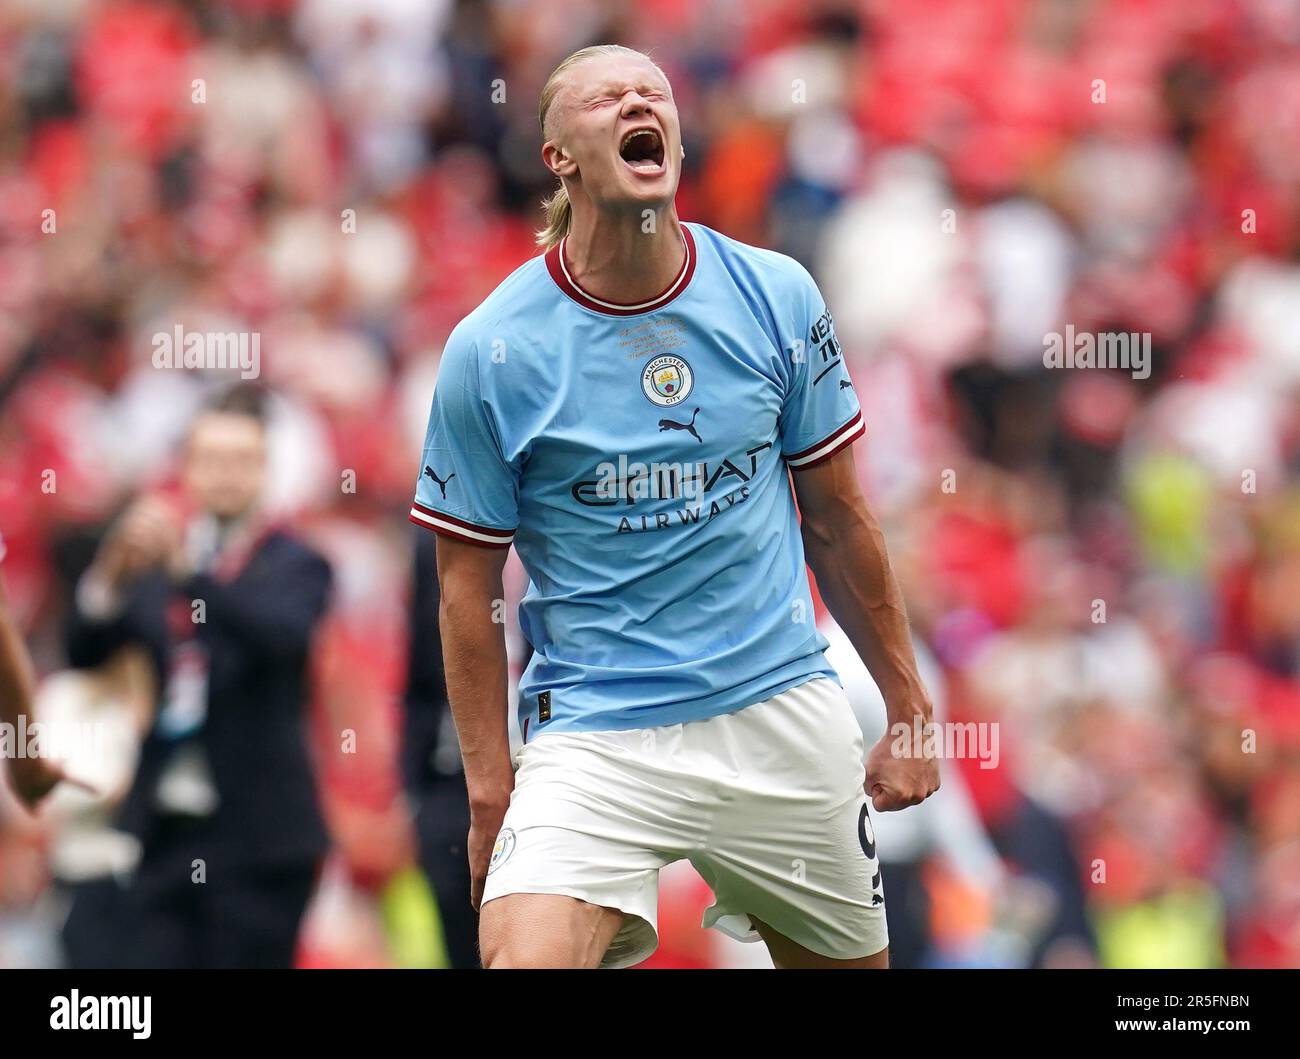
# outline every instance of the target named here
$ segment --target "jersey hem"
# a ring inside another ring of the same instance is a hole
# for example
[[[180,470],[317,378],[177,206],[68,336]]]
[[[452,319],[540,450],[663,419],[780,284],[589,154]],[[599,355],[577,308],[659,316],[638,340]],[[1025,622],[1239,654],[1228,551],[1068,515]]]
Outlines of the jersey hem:
[[[818,652],[822,659],[812,670],[781,678],[770,686],[764,685],[761,679],[699,699],[683,711],[669,707],[669,716],[661,718],[659,714],[663,707],[650,707],[620,722],[588,716],[559,717],[542,725],[536,725],[535,705],[521,717],[521,731],[532,731],[523,737],[525,744],[547,733],[566,733],[641,730],[691,722],[735,712],[764,701],[809,681],[826,677],[843,687],[843,683],[837,672],[825,657],[824,650]],[[520,700],[535,703],[538,691],[520,691]],[[552,688],[555,695],[563,695],[563,688]]]

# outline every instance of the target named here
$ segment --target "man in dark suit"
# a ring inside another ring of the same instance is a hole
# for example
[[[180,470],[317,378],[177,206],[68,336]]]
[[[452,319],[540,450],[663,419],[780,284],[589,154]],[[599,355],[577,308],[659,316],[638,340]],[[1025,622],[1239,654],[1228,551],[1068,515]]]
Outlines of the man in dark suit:
[[[265,467],[265,433],[260,392],[237,387],[209,406],[193,422],[186,442],[180,501],[146,497],[136,502],[109,533],[77,588],[68,652],[73,666],[97,666],[124,645],[141,645],[151,657],[159,688],[157,716],[142,748],[135,780],[120,810],[117,827],[139,839],[141,857],[133,873],[79,888],[64,931],[72,966],[197,967],[292,967],[297,932],[327,845],[304,734],[310,640],[326,609],[331,573],[324,558],[266,521],[258,511]]]
[[[459,748],[447,698],[438,615],[440,594],[437,575],[435,535],[420,531],[416,538],[402,760],[404,783],[413,810],[420,864],[437,899],[449,961],[453,968],[479,968],[478,917],[471,904],[466,840],[469,824],[468,798]]]

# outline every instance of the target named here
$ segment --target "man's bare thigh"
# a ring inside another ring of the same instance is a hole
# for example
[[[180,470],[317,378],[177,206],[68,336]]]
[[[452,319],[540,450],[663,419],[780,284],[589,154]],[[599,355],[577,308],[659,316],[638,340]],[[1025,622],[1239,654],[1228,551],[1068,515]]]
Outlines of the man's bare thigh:
[[[489,968],[596,968],[624,922],[624,913],[620,910],[597,905],[568,896],[549,894],[512,893],[487,901],[481,909],[479,937],[483,966]]]
[[[822,956],[797,944],[754,917],[749,917],[765,943],[776,967],[782,969],[887,969],[889,964],[887,947],[874,954],[854,959],[838,959]]]

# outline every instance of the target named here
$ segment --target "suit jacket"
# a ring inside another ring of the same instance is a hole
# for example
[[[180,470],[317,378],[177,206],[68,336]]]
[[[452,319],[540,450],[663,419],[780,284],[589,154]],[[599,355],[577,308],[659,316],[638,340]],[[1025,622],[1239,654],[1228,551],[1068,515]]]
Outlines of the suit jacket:
[[[175,642],[167,611],[179,599],[187,611],[191,600],[204,600],[207,619],[193,628],[208,657],[207,716],[201,728],[192,737],[204,751],[219,799],[209,838],[230,862],[266,865],[319,859],[328,845],[307,748],[304,715],[309,693],[307,668],[311,638],[326,609],[331,579],[330,566],[319,554],[278,530],[271,530],[254,546],[242,568],[227,581],[202,573],[173,587],[162,572],[150,573],[136,583],[116,616],[95,621],[73,607],[68,639],[69,659],[74,667],[95,667],[127,643],[143,645],[152,659],[160,689],[164,687]],[[155,804],[158,782],[178,744],[154,729],[145,739],[134,782],[119,812],[118,826],[142,839],[148,852],[150,837],[161,818]]]
[[[435,534],[418,527],[412,527],[415,533],[414,574],[411,596],[410,637],[409,642],[401,764],[406,789],[413,793],[445,784],[449,778],[437,772],[434,763],[450,708],[446,685],[439,620],[440,591],[437,574]],[[463,778],[451,778],[463,786]]]

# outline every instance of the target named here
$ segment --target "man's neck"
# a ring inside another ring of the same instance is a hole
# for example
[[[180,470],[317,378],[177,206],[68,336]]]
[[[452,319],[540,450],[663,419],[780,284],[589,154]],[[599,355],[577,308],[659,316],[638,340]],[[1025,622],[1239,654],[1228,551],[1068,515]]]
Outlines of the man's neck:
[[[652,299],[669,287],[683,267],[686,252],[680,223],[672,204],[655,213],[653,231],[645,231],[642,215],[637,213],[620,216],[593,210],[575,214],[564,248],[565,263],[570,276],[585,291],[596,298],[620,304],[634,304]]]

